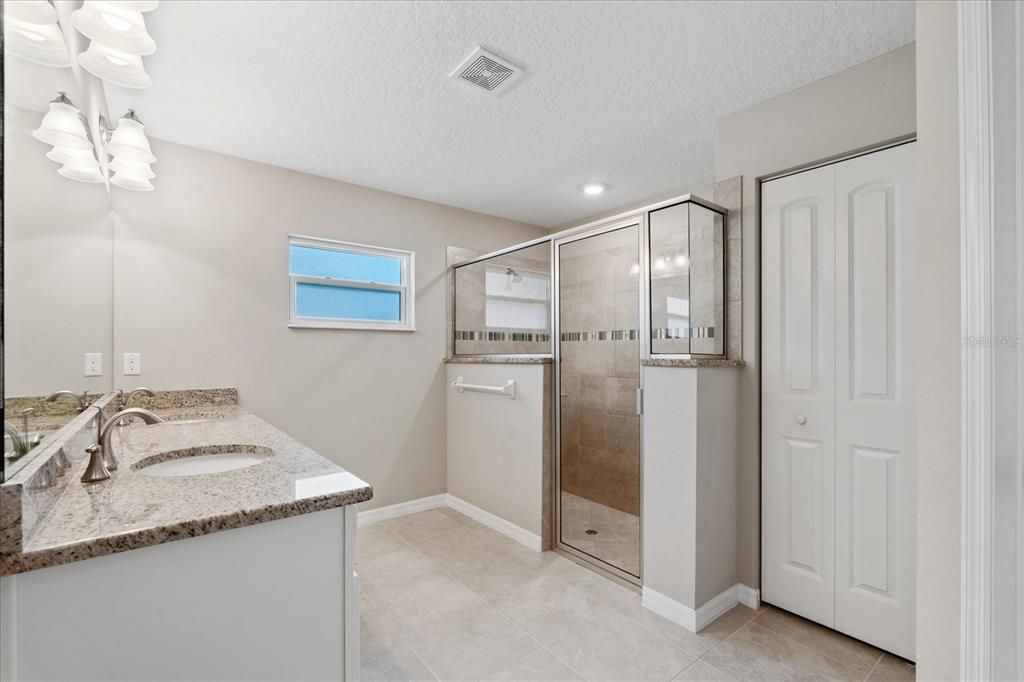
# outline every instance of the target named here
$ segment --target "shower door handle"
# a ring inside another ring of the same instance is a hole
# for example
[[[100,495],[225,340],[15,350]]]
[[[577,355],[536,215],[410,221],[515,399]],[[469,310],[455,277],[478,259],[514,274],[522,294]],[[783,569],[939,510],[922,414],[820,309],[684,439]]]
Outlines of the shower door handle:
[[[636,414],[639,416],[643,414],[643,389],[639,387],[636,391]]]

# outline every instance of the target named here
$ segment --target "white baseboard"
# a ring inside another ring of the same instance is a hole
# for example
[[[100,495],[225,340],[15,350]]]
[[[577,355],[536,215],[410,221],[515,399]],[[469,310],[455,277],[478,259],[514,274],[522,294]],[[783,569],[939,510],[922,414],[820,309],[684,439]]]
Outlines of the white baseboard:
[[[642,606],[692,632],[697,632],[695,610],[648,587],[642,587]]]
[[[760,606],[760,592],[758,588],[753,588],[742,584],[738,584],[738,600],[741,605],[751,609],[758,609]]]
[[[358,523],[360,527],[371,525],[378,522],[444,506],[450,507],[488,527],[511,538],[535,551],[541,551],[542,547],[541,537],[502,518],[450,494],[441,494],[383,507],[359,512]]]
[[[447,494],[440,494],[391,505],[358,512],[358,526],[362,527],[386,520],[440,507],[446,506]]]
[[[693,609],[665,595],[646,587],[642,588],[642,606],[692,632],[698,632],[713,622],[739,604],[756,609],[759,602],[759,590],[740,584],[736,584],[710,600],[697,609]]]
[[[448,498],[448,506],[455,510],[484,525],[505,535],[537,552],[541,551],[541,540],[539,536],[506,520],[449,493]]]

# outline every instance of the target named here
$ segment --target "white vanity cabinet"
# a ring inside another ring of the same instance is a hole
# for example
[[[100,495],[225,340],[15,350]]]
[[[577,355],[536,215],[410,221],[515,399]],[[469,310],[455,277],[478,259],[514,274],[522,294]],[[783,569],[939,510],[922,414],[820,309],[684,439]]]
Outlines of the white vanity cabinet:
[[[0,676],[3,680],[40,679],[112,680],[133,679],[277,679],[358,679],[359,662],[359,590],[354,570],[356,521],[355,506],[349,505],[12,575],[0,577]]]

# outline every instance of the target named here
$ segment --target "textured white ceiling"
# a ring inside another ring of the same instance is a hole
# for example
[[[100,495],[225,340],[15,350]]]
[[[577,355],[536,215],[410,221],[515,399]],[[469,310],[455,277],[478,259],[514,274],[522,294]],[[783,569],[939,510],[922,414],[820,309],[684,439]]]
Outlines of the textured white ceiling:
[[[166,1],[146,17],[159,49],[144,61],[155,82],[149,91],[107,90],[114,114],[134,107],[153,137],[549,227],[713,179],[714,130],[717,119],[912,41],[915,17],[912,2],[430,2]],[[525,68],[527,74],[497,98],[447,78],[449,73],[479,44]],[[55,72],[29,67],[8,59],[8,102],[41,110],[54,89]],[[602,197],[584,197],[577,187],[595,179],[611,186]]]

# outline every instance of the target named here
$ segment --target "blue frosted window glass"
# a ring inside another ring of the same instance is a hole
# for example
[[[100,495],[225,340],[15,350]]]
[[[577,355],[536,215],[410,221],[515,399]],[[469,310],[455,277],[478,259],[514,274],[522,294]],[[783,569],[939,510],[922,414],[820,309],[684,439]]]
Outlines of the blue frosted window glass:
[[[296,286],[296,314],[300,317],[309,317],[401,322],[401,294],[396,291],[376,290],[334,286],[299,282]]]
[[[296,275],[327,277],[397,285],[401,285],[402,263],[401,258],[348,252],[290,244],[290,273]]]

